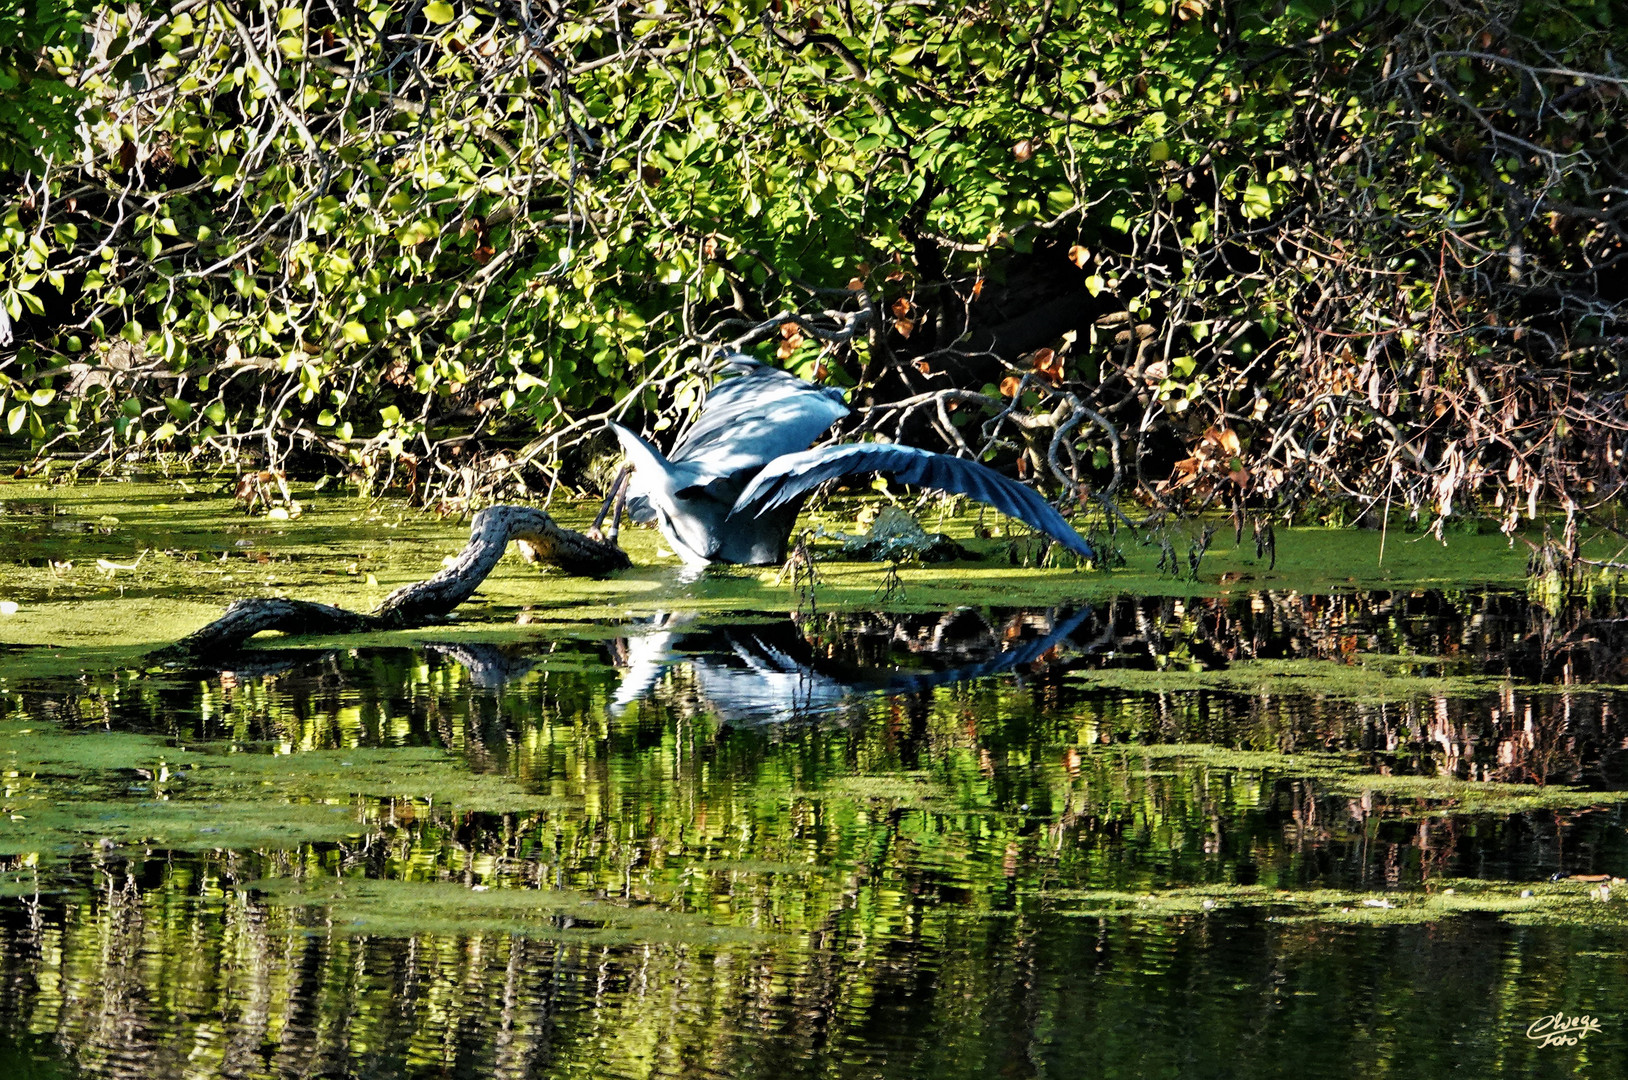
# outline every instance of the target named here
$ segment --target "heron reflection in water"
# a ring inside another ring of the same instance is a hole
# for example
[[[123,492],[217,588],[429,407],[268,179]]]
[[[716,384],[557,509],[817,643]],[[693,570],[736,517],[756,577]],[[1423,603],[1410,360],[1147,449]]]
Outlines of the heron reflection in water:
[[[807,718],[829,713],[862,698],[914,693],[939,686],[1017,670],[1040,660],[1070,640],[1093,613],[1088,606],[1066,614],[1039,616],[1025,622],[1037,636],[1008,641],[971,609],[940,616],[927,638],[913,642],[917,657],[952,661],[942,668],[885,667],[832,659],[812,646],[794,621],[719,626],[697,625],[693,614],[660,615],[616,643],[617,665],[626,669],[609,705],[611,715],[620,715],[637,702],[659,696],[657,687],[667,672],[681,669],[698,705],[725,722],[744,723]]]
[[[850,410],[840,391],[815,385],[736,353],[728,358],[724,369],[737,373],[711,389],[700,413],[667,455],[627,427],[610,424],[629,462],[606,504],[613,507],[626,483],[626,506],[633,521],[656,524],[673,549],[687,564],[732,563],[763,566],[784,562],[789,535],[805,497],[824,482],[848,475],[880,472],[902,482],[970,496],[1038,529],[1082,557],[1094,558],[1093,548],[1037,492],[974,461],[895,444],[863,443],[808,448]]]

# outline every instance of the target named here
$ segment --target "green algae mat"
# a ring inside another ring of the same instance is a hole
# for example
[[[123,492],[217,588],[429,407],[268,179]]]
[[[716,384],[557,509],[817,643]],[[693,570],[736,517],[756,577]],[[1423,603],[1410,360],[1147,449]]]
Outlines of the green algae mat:
[[[368,611],[398,586],[432,576],[467,540],[468,517],[440,517],[386,501],[298,489],[299,517],[246,515],[226,480],[42,482],[0,479],[0,603],[0,643],[99,650],[120,658],[175,641],[242,596],[287,596]],[[1495,533],[1450,533],[1445,544],[1427,536],[1346,528],[1283,529],[1274,568],[1223,527],[1194,575],[1161,573],[1156,534],[1186,551],[1197,528],[1171,526],[1138,539],[1124,531],[1108,542],[1124,555],[1124,565],[1104,570],[1031,565],[1040,548],[1007,519],[943,515],[928,504],[919,516],[931,528],[945,530],[984,558],[950,564],[903,564],[891,586],[887,567],[861,562],[823,561],[814,600],[819,606],[927,611],[961,605],[1057,603],[1122,595],[1224,595],[1264,589],[1321,592],[1362,588],[1454,588],[1520,584],[1528,550]],[[777,570],[719,567],[692,581],[653,530],[629,527],[622,538],[637,567],[605,581],[583,581],[529,567],[510,556],[460,615],[460,621],[513,623],[518,611],[535,617],[616,618],[631,612],[785,610],[800,603],[788,577]],[[865,502],[841,499],[803,519],[812,532],[854,531]],[[564,525],[585,527],[596,507],[556,502],[548,508]],[[816,539],[816,550],[834,553],[841,545]]]

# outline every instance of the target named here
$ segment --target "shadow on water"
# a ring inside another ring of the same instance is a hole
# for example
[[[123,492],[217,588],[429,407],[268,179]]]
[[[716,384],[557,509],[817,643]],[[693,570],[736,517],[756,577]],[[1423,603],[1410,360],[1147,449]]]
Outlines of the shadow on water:
[[[1610,606],[1547,611],[1512,593],[1123,598],[1091,607],[714,619],[678,613],[623,625],[530,626],[498,643],[463,634],[405,648],[248,651],[207,672],[102,673],[9,686],[0,744],[10,758],[0,842],[0,1075],[155,1077],[833,1076],[1436,1075],[1452,1067],[1499,1075],[1624,1075],[1628,1019],[1618,990],[1628,972],[1628,791],[1623,618]],[[1558,1012],[1600,1020],[1578,1044],[1542,1045],[1526,1028]]]

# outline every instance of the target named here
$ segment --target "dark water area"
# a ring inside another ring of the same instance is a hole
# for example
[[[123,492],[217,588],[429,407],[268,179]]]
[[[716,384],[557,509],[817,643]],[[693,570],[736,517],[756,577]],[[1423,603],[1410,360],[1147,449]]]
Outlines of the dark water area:
[[[5,682],[0,748],[8,757],[0,835],[0,1077],[951,1077],[1628,1075],[1628,853],[1628,698],[1622,611],[1607,603],[1549,612],[1508,591],[1457,593],[1243,594],[1221,599],[1127,598],[1087,607],[876,614],[653,616],[616,624],[549,622],[392,648],[248,651],[218,670],[95,673]]]

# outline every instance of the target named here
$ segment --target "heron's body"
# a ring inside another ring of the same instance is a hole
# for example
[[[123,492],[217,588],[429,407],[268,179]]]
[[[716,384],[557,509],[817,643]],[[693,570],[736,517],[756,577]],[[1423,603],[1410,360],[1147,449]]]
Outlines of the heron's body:
[[[633,469],[628,505],[634,520],[654,521],[675,552],[689,564],[724,562],[751,565],[777,564],[784,561],[788,539],[806,495],[827,480],[854,473],[885,472],[903,481],[973,496],[1046,532],[1077,553],[1091,557],[1091,548],[1045,501],[1029,489],[971,461],[897,445],[853,444],[807,449],[830,426],[851,412],[838,391],[818,387],[789,374],[742,358],[731,365],[744,373],[714,386],[697,418],[666,457],[635,433],[617,424],[612,426]]]

